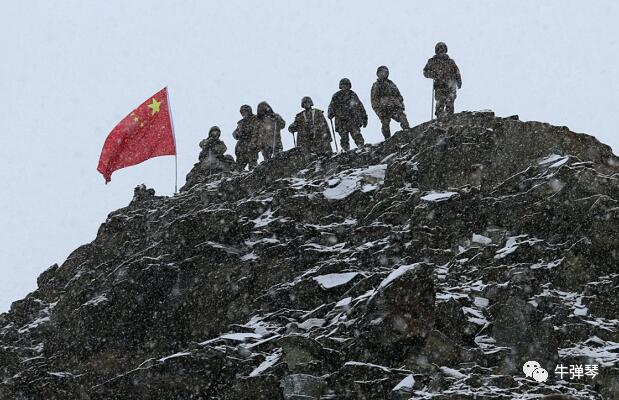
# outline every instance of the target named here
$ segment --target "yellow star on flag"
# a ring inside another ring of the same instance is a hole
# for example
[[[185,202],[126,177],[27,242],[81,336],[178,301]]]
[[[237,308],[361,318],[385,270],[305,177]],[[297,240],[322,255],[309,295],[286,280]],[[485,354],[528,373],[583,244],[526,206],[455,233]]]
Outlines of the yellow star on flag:
[[[161,110],[160,109],[161,102],[159,102],[154,98],[152,98],[152,103],[148,105],[147,106],[152,109],[151,114],[152,115],[153,115]]]

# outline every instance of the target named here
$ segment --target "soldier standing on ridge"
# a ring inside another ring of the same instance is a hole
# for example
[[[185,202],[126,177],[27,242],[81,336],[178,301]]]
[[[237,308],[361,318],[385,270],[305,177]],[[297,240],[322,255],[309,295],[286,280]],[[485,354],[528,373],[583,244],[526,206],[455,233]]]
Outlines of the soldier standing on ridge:
[[[283,150],[280,131],[285,127],[285,122],[281,116],[273,111],[270,105],[265,100],[257,105],[256,121],[258,141],[258,149],[262,154],[264,159],[267,160],[279,153]]]
[[[447,54],[448,49],[446,43],[440,42],[435,45],[435,56],[429,59],[423,71],[424,77],[433,79],[434,94],[436,101],[435,115],[439,118],[445,115],[450,115],[454,113],[454,102],[456,98],[456,91],[461,88],[462,82],[460,72],[454,60],[450,58]]]
[[[224,142],[220,138],[221,132],[219,126],[212,126],[209,131],[208,138],[202,140],[199,144],[202,149],[199,155],[199,161],[203,166],[207,170],[220,172],[221,171],[228,171],[232,169],[234,164],[234,159],[230,156],[225,154],[227,147]]]
[[[342,78],[339,83],[340,90],[334,94],[328,109],[328,118],[331,119],[335,117],[335,130],[340,134],[340,141],[342,149],[346,151],[350,150],[349,134],[352,137],[357,147],[364,146],[364,139],[360,131],[360,127],[367,127],[368,117],[364,107],[356,93],[351,90],[351,81],[347,78]]]
[[[371,99],[372,107],[380,119],[382,124],[382,132],[385,139],[391,137],[390,126],[390,121],[393,119],[400,123],[402,129],[409,129],[409,124],[404,110],[405,110],[403,99],[398,88],[392,81],[388,79],[389,71],[386,66],[380,66],[377,70],[377,80],[373,85],[371,91]]]
[[[258,158],[258,147],[256,131],[256,117],[252,111],[251,106],[247,105],[243,105],[240,109],[240,112],[242,119],[238,121],[236,128],[232,135],[237,141],[235,149],[236,159],[236,169],[240,171],[244,170],[247,165],[249,170],[250,170],[256,167]]]
[[[311,152],[319,154],[325,154],[332,153],[331,142],[331,134],[323,111],[318,109],[313,108],[313,102],[311,98],[306,96],[301,100],[301,105],[304,110],[296,115],[295,120],[287,129],[292,133],[298,132],[297,147],[306,152]]]

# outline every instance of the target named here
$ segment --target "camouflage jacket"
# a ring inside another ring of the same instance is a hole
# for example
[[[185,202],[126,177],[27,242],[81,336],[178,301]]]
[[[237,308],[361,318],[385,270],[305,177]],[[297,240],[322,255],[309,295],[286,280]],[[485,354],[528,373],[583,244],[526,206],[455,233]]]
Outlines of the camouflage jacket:
[[[289,126],[288,130],[292,133],[298,132],[299,136],[299,141],[305,140],[312,141],[331,141],[331,134],[323,111],[318,109],[312,109],[308,111],[303,111],[297,114],[293,123]]]
[[[380,80],[379,78],[373,85],[371,91],[371,99],[372,107],[377,114],[380,115],[395,109],[399,109],[404,110],[403,98],[394,82],[388,79]]]
[[[429,78],[434,80],[434,89],[446,89],[452,87],[454,83],[457,85],[458,89],[462,87],[462,81],[459,69],[454,60],[450,58],[446,53],[442,55],[436,55],[429,59],[423,71],[424,77]]]
[[[254,143],[257,141],[257,137],[256,128],[257,130],[256,121],[257,119],[255,115],[251,115],[242,119],[237,122],[237,127],[234,131],[232,135],[234,139],[244,142],[249,143]]]
[[[351,90],[340,90],[333,95],[328,110],[328,119],[335,117],[336,131],[341,132],[344,125],[352,124],[359,127],[367,124],[368,116],[362,103],[356,93]]]
[[[199,144],[202,150],[199,156],[199,160],[201,161],[205,158],[212,157],[220,158],[224,156],[225,152],[227,151],[227,147],[223,141],[219,139],[208,138],[203,140]]]

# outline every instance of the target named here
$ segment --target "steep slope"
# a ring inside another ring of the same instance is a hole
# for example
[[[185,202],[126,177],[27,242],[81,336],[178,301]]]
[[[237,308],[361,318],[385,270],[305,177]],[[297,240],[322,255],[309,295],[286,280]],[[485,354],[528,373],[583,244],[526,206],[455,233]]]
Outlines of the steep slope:
[[[595,138],[543,123],[495,117],[492,111],[456,114],[442,123],[425,123],[378,144],[325,158],[307,157],[294,149],[248,173],[209,177],[196,165],[180,195],[167,199],[139,189],[129,207],[111,213],[93,242],[76,249],[61,266],[53,265],[38,278],[38,289],[0,316],[0,399],[438,399],[535,398],[561,393],[589,399],[618,398],[619,290],[619,159]],[[598,375],[559,379],[555,365],[598,365]],[[522,364],[534,359],[550,374],[546,384],[523,376]]]

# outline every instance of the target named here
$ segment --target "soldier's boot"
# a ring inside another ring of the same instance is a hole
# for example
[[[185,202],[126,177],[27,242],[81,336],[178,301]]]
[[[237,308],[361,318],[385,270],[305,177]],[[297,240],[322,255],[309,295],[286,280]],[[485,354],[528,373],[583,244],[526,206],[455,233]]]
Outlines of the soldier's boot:
[[[451,99],[449,99],[446,104],[445,109],[446,116],[447,115],[452,115],[454,112],[454,101]]]
[[[340,137],[340,141],[341,147],[343,151],[347,151],[350,150],[349,132],[341,132],[339,133]]]
[[[258,159],[258,154],[257,152],[253,153],[253,151],[249,156],[248,169],[251,170],[257,167]]]
[[[436,110],[435,114],[438,119],[442,119],[444,116],[447,103],[447,95],[441,92],[437,92],[436,95]]]
[[[399,118],[400,118],[400,123],[401,129],[406,130],[410,129],[410,127],[406,114],[402,111]]]
[[[443,115],[445,108],[445,103],[439,98],[437,98],[436,101],[436,110],[434,113],[435,116],[436,114],[436,118],[441,118]]]
[[[357,128],[352,131],[351,134],[355,143],[358,148],[362,147],[365,143],[363,136],[361,135],[360,128],[357,127]]]
[[[388,116],[386,117],[381,117],[381,125],[382,123],[381,130],[383,135],[385,139],[386,139],[390,138],[391,134],[390,129],[390,122],[391,118]]]
[[[252,160],[250,155],[246,153],[241,153],[237,159],[237,170],[242,172],[245,168],[245,166],[248,166],[248,169],[252,169]]]
[[[274,156],[279,154],[283,152],[283,145],[281,141],[277,141],[275,145],[275,147]]]
[[[234,166],[234,170],[239,171],[243,171],[247,162],[244,158],[244,156],[242,152],[236,152],[236,161]]]
[[[437,119],[441,120],[442,121],[443,120],[449,115],[446,103],[444,101],[442,104],[441,102],[441,106],[440,110],[437,111]]]
[[[319,142],[315,142],[315,145],[311,147],[313,147],[312,151],[314,154],[321,155],[329,154],[333,152],[330,141],[317,141]]]
[[[262,145],[260,149],[260,153],[262,154],[264,161],[271,159],[273,155],[272,152],[273,152],[273,148],[272,145]]]

